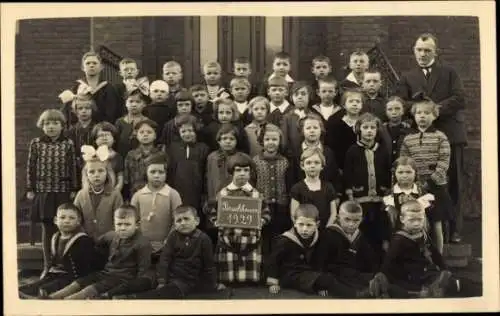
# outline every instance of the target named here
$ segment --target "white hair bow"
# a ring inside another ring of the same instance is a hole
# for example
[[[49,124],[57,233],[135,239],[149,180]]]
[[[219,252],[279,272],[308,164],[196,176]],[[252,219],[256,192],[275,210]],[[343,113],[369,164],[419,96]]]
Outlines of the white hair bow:
[[[84,145],[81,147],[82,157],[85,162],[87,162],[92,160],[96,160],[105,161],[109,158],[109,150],[107,146],[103,145],[99,146],[96,151],[96,149],[92,146],[88,145]]]
[[[132,92],[130,91],[138,90],[144,95],[149,95],[149,81],[147,77],[143,77],[138,79],[133,79],[124,81],[126,88],[127,92]]]
[[[224,102],[222,101],[232,100],[232,95],[229,93],[223,88],[222,88],[217,92],[217,96],[213,99],[213,103]]]
[[[79,83],[76,94],[75,94],[70,90],[65,90],[58,96],[63,103],[68,103],[66,102],[74,101],[78,96],[93,95],[102,88],[107,85],[107,81],[104,81],[100,83],[94,88],[90,87],[88,84],[81,80],[77,80],[78,84]]]

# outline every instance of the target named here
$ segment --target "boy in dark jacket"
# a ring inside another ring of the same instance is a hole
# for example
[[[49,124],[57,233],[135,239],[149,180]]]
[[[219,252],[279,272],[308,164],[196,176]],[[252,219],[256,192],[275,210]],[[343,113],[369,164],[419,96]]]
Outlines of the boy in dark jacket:
[[[108,254],[108,259],[103,270],[92,273],[76,280],[69,285],[59,291],[52,294],[48,297],[55,299],[80,299],[95,298],[102,295],[106,296],[106,292],[110,291],[117,287],[122,287],[137,280],[146,277],[151,264],[151,254],[152,250],[150,241],[143,236],[138,228],[140,217],[138,209],[130,205],[123,205],[114,212],[114,220],[115,230],[107,233],[100,237],[97,243],[97,251]],[[144,290],[144,288],[137,288],[136,291]]]
[[[338,280],[347,286],[361,290],[368,287],[370,281],[379,268],[375,252],[359,228],[361,222],[363,217],[362,208],[359,203],[352,201],[346,201],[340,206],[338,215],[333,225],[327,227],[322,244],[324,250],[320,252],[324,257],[322,263],[326,272],[330,272],[336,276]]]
[[[68,285],[76,279],[87,275],[93,270],[95,255],[93,251],[94,247],[94,243],[92,238],[82,231],[83,217],[82,211],[72,203],[65,203],[58,207],[54,223],[58,227],[58,231],[52,236],[51,245],[51,254],[48,272],[38,281],[19,287],[19,294],[21,298],[33,298],[36,296],[45,297],[49,294],[58,290]]]
[[[210,238],[203,232],[197,228],[200,221],[195,208],[188,206],[180,206],[174,212],[174,228],[167,238],[156,269],[158,285],[155,289],[149,291],[126,296],[126,298],[149,299],[179,299],[184,298],[191,293],[197,291],[201,292],[214,291],[216,288],[216,272],[212,244]]]
[[[387,253],[380,270],[375,277],[371,285],[371,291],[377,293],[382,289],[388,287],[388,293],[391,297],[398,298],[421,297],[442,297],[446,295],[456,294],[461,286],[459,280],[453,277],[450,271],[448,271],[442,256],[428,238],[424,228],[425,218],[425,212],[423,206],[415,199],[402,204],[400,217],[402,228],[394,234]]]
[[[294,289],[307,293],[316,293],[321,296],[351,297],[349,298],[364,297],[368,296],[368,290],[358,291],[346,286],[339,282],[335,276],[329,273],[321,272],[321,260],[319,242],[319,233],[318,229],[319,221],[319,211],[313,204],[302,204],[294,212],[292,218],[294,227],[281,235],[276,237],[267,266],[267,282],[270,294],[277,294],[282,287]]]

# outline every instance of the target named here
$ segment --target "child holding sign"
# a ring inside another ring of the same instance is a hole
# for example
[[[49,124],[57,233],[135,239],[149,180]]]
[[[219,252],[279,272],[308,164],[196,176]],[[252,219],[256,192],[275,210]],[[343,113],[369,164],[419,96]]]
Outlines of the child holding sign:
[[[259,282],[261,278],[261,264],[262,260],[261,247],[261,232],[262,226],[270,222],[270,212],[265,203],[260,201],[261,195],[249,182],[251,173],[255,167],[253,161],[248,155],[241,153],[236,153],[229,159],[227,168],[232,178],[232,182],[223,188],[217,195],[216,201],[211,201],[209,205],[210,209],[209,219],[218,229],[218,236],[215,257],[218,273],[218,282],[222,284],[227,283],[236,283]],[[219,205],[225,197],[238,197],[242,199],[232,212],[238,212],[238,220],[244,214],[244,220],[237,223],[231,223],[234,214],[224,213],[225,218],[217,212]],[[251,204],[252,200],[260,204],[260,217],[259,210],[250,209],[245,203]],[[227,216],[231,217],[228,222]],[[247,212],[243,211],[246,207]]]

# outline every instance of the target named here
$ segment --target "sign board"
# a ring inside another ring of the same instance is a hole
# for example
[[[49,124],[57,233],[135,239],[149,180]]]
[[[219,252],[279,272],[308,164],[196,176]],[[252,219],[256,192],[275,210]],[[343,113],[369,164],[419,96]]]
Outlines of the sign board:
[[[225,197],[220,197],[218,201],[217,218],[217,226],[220,227],[238,228],[257,229],[261,229],[261,214],[262,200],[257,198],[227,196]]]

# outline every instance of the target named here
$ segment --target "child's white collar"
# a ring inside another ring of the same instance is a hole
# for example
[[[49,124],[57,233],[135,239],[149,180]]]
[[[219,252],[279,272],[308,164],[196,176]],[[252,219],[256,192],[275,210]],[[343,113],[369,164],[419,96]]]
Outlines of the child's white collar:
[[[354,77],[354,73],[351,71],[346,78],[346,80],[350,81],[357,84],[357,85],[361,86],[362,84],[362,82],[358,82],[355,76]]]
[[[271,101],[270,106],[270,112],[274,112],[277,109],[279,109],[281,113],[284,113],[287,108],[291,104],[285,99],[281,105],[277,106],[273,103]]]
[[[230,191],[241,190],[248,192],[252,192],[253,191],[253,187],[248,182],[244,185],[240,187],[236,186],[232,181],[226,188]]]
[[[411,189],[407,190],[409,189],[404,190],[398,185],[400,184],[395,184],[393,188],[393,192],[396,194],[403,193],[407,194],[412,193],[417,194],[419,193],[417,185],[414,183]]]
[[[243,114],[248,108],[248,101],[240,102],[234,101],[234,102],[236,105],[240,114]]]

